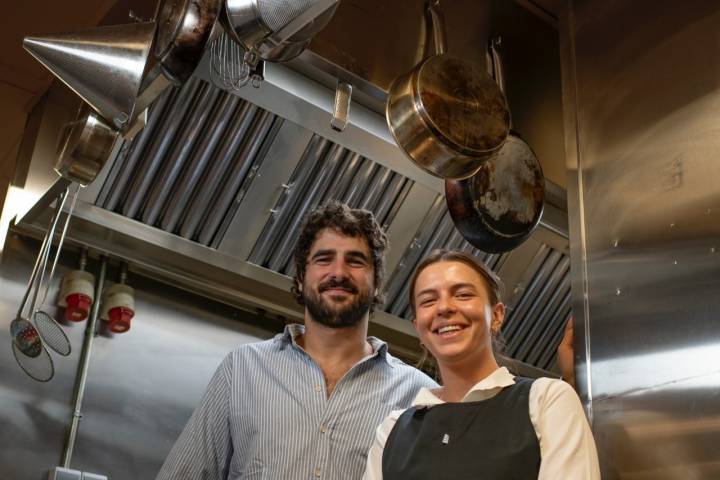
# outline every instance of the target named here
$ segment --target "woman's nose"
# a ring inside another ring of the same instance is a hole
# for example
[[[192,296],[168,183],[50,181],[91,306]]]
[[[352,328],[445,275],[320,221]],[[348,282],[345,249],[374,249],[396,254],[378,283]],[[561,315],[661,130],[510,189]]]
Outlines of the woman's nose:
[[[455,309],[454,304],[451,297],[444,296],[440,296],[438,300],[437,307],[437,311],[438,315],[442,316],[446,316],[450,314],[454,313]]]

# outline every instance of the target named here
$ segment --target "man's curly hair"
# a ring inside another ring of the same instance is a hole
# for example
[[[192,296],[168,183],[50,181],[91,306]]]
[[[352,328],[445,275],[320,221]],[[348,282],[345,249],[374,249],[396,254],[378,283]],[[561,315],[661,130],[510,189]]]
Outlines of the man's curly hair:
[[[324,229],[329,228],[348,236],[364,238],[368,244],[373,266],[374,285],[373,302],[370,308],[371,313],[383,303],[382,285],[385,272],[385,252],[388,247],[387,237],[371,212],[363,209],[355,209],[337,201],[332,201],[317,207],[308,214],[304,222],[294,251],[295,271],[292,292],[300,305],[305,305],[302,296],[299,286],[304,280],[309,253],[318,233]]]

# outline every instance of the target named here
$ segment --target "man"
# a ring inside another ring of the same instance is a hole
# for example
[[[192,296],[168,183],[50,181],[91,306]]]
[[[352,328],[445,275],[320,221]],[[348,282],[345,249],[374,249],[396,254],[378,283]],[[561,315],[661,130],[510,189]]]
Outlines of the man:
[[[304,325],[290,325],[272,340],[241,346],[227,356],[213,377],[203,398],[160,471],[156,480],[201,479],[262,479],[283,480],[317,478],[344,479],[362,478],[367,454],[377,426],[391,410],[406,408],[420,388],[436,386],[430,378],[390,356],[385,343],[367,335],[369,316],[382,299],[381,291],[387,238],[370,212],[350,208],[340,203],[332,202],[311,212],[304,223],[295,251],[295,275],[293,292],[304,309]]]

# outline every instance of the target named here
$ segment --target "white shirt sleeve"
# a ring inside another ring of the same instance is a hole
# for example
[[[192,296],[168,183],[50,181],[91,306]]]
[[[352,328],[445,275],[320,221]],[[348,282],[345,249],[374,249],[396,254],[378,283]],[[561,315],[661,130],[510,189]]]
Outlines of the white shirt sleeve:
[[[529,402],[529,413],[539,441],[541,453],[541,462],[538,480],[553,480],[563,478],[582,480],[600,480],[599,464],[594,440],[579,399],[574,390],[566,382],[548,378],[536,379],[531,388]]]
[[[382,460],[384,448],[389,435],[394,427],[398,419],[405,410],[393,410],[377,428],[375,437],[368,454],[366,470],[363,476],[363,480],[382,480],[383,476],[382,471]]]

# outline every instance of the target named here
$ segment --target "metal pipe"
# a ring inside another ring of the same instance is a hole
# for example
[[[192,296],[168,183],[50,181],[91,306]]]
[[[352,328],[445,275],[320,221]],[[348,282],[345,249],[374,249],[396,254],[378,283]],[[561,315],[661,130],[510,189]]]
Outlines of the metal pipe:
[[[97,279],[95,291],[95,298],[90,317],[86,326],[80,360],[77,380],[73,394],[74,400],[74,408],[73,415],[65,446],[63,452],[62,466],[65,468],[70,468],[71,461],[80,421],[82,417],[81,410],[88,373],[92,348],[101,301],[106,273],[107,263],[107,257],[101,254],[100,261],[100,271]]]

